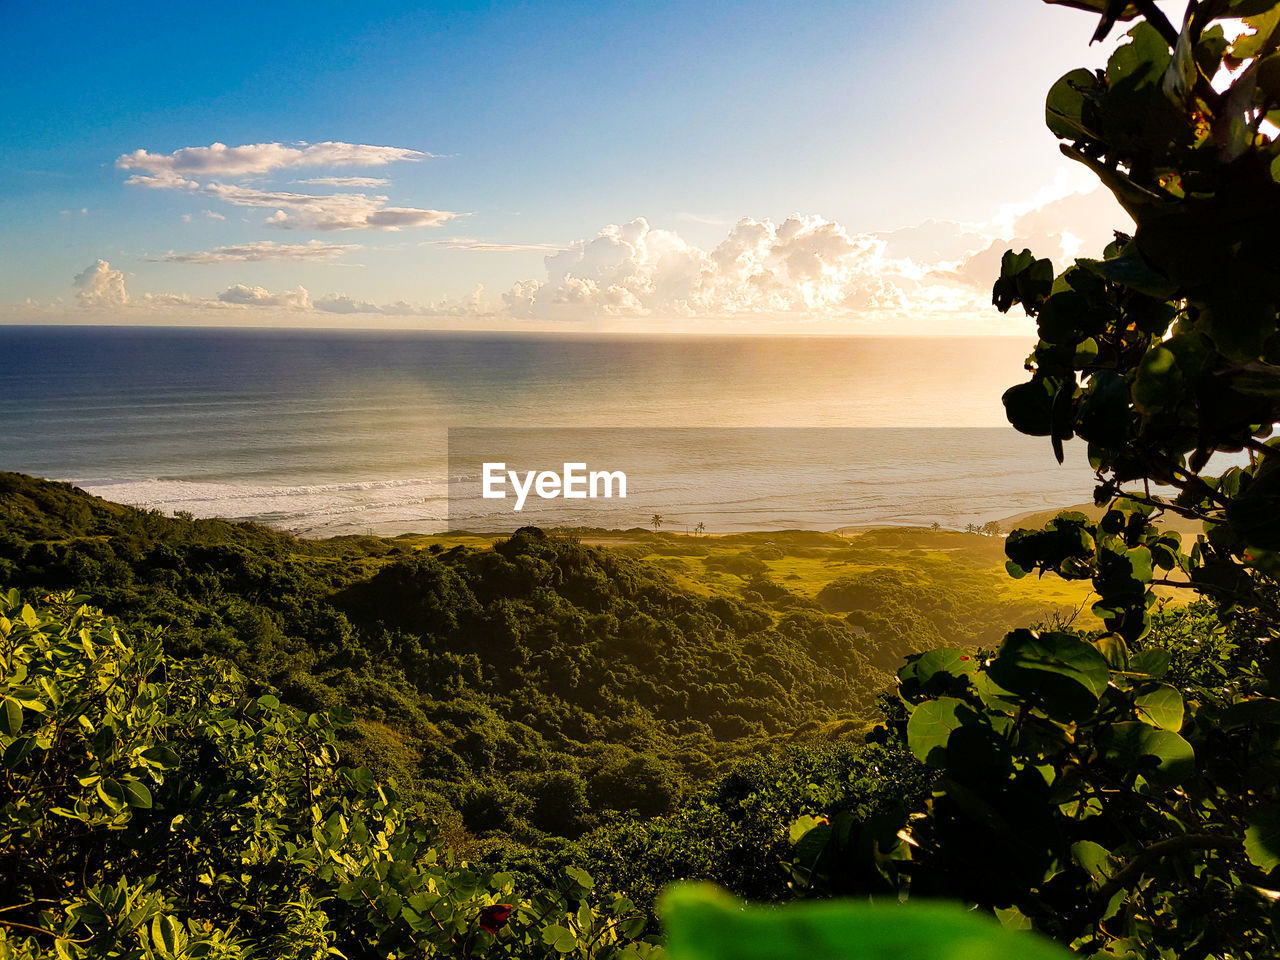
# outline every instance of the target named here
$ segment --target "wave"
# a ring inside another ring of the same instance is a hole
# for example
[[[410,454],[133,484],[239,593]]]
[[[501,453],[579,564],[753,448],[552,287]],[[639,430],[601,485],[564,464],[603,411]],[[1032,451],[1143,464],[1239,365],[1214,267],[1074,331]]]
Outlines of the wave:
[[[447,525],[447,484],[444,477],[434,478],[378,479],[327,483],[266,485],[158,478],[130,479],[83,479],[71,481],[89,493],[116,502],[167,513],[186,511],[197,517],[256,521],[306,536],[325,536],[356,532],[398,533],[408,528],[430,533]]]

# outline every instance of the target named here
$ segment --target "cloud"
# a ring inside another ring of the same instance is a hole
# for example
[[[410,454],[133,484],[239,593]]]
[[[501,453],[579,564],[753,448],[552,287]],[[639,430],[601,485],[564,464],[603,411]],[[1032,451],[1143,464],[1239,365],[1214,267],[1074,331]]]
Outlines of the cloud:
[[[186,147],[167,154],[153,154],[141,148],[116,159],[116,166],[121,169],[143,171],[137,176],[165,180],[236,178],[310,166],[381,166],[398,161],[427,159],[433,155],[425,152],[406,148],[327,141],[315,144],[299,143],[287,146],[278,142],[252,144],[230,147],[218,141],[207,147]]]
[[[100,259],[74,277],[72,284],[77,290],[77,300],[82,307],[94,308],[103,307],[123,307],[129,303],[129,296],[126,290],[124,272],[113,269],[107,261]]]
[[[780,222],[745,217],[732,226],[718,245],[708,251],[688,243],[676,232],[654,228],[643,218],[604,227],[597,235],[544,258],[546,278],[518,281],[502,296],[508,312],[515,317],[550,320],[601,317],[841,318],[900,323],[911,327],[1004,322],[992,313],[989,295],[1005,249],[1027,247],[1063,266],[1077,255],[1099,254],[1116,228],[1127,229],[1131,222],[1108,192],[1100,188],[1082,190],[1066,180],[1048,186],[1030,203],[1005,205],[989,222],[969,224],[938,219],[896,230],[861,234],[818,215],[797,215]]]
[[[518,282],[503,298],[512,315],[528,317],[621,316],[709,316],[792,313],[833,314],[900,306],[904,300],[892,265],[884,258],[884,242],[868,234],[850,234],[841,225],[818,216],[794,216],[777,225],[772,220],[741,219],[711,252],[688,244],[675,232],[652,228],[644,218],[606,227],[593,239],[574,243],[565,251],[546,257],[547,280]]]
[[[231,205],[272,209],[276,211],[264,221],[270,226],[286,229],[344,230],[357,229],[396,231],[406,227],[437,226],[455,218],[457,214],[451,211],[387,206],[388,198],[357,193],[319,195],[263,190],[256,188],[211,182],[202,190]]]
[[[392,316],[455,317],[479,317],[492,315],[493,311],[484,301],[484,287],[478,285],[469,297],[460,299],[444,299],[426,304],[419,304],[403,301],[387,304],[379,304],[368,301],[359,301],[345,295],[336,294],[317,299],[313,305],[316,310],[327,313],[344,315],[361,314]]]
[[[451,238],[444,240],[423,242],[422,246],[441,246],[451,249],[490,253],[497,252],[551,251],[559,252],[565,250],[564,245],[532,242],[510,242],[484,241],[473,238]]]
[[[276,307],[297,310],[311,310],[312,302],[308,291],[300,285],[296,290],[273,293],[260,286],[248,286],[241,284],[235,284],[219,294],[216,299],[223,304],[260,307]]]
[[[288,261],[303,262],[331,262],[349,252],[361,249],[359,244],[342,245],[325,243],[318,240],[312,240],[304,244],[278,244],[271,241],[260,241],[237,245],[218,247],[211,250],[181,253],[170,252],[160,258],[153,258],[153,263],[158,261],[197,264],[216,264],[234,262]]]
[[[975,226],[952,221],[929,219],[920,224],[891,231],[883,231],[875,234],[886,243],[885,252],[890,258],[911,260],[917,263],[933,263],[959,260],[986,246],[992,238]]]
[[[344,177],[324,177],[307,179],[295,181],[302,184],[335,186],[340,187],[364,187],[362,188],[385,186],[389,184],[390,180],[382,178],[351,176]]]
[[[314,144],[263,143],[232,147],[217,142],[209,147],[187,147],[168,154],[153,154],[141,149],[117,158],[116,167],[133,172],[125,184],[161,190],[172,190],[205,195],[233,206],[272,209],[265,221],[270,226],[287,229],[398,231],[405,228],[437,226],[459,216],[451,211],[390,204],[388,196],[351,192],[324,194],[266,189],[236,181],[285,169],[313,166],[379,166],[399,161],[423,159],[434,155],[406,148],[329,142]],[[332,176],[299,182],[341,187],[375,187],[389,182],[383,178]]]
[[[208,209],[204,209],[200,215],[207,219],[219,221],[225,221],[226,217],[224,215]],[[187,223],[193,222],[194,217],[190,214],[184,214],[181,219]]]
[[[1060,269],[1078,256],[1100,256],[1103,249],[1113,238],[1113,230],[1133,231],[1133,222],[1107,190],[1100,187],[1094,190],[1060,196],[1033,207],[1024,207],[998,217],[988,228],[990,238],[986,245],[953,264],[940,266],[938,276],[949,275],[962,282],[989,290],[999,272],[1003,253],[1009,249],[1029,249],[1038,256],[1051,258]]]
[[[426,303],[416,303],[403,300],[389,303],[360,300],[341,294],[331,294],[313,300],[309,291],[301,285],[291,290],[274,291],[257,285],[233,284],[212,297],[198,297],[185,293],[146,293],[133,298],[126,293],[123,274],[102,259],[75,276],[73,281],[80,304],[87,307],[114,307],[122,314],[168,320],[176,316],[189,320],[192,311],[212,310],[227,311],[254,309],[285,311],[292,315],[315,319],[328,315],[440,318],[476,318],[494,316],[495,308],[485,300],[483,287],[478,285],[469,296],[455,299],[448,298]],[[28,312],[45,311],[58,304],[42,305],[29,300],[25,307]]]

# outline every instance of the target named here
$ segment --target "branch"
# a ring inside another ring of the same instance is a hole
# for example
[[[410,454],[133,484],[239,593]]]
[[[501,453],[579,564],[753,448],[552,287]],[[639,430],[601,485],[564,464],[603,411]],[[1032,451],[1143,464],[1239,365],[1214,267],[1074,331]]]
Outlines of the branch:
[[[83,939],[73,939],[67,938],[55,931],[49,930],[31,925],[12,921],[0,920],[0,925],[10,928],[24,930],[47,935],[73,943],[87,943],[94,939],[93,936]]]
[[[1240,838],[1227,834],[1199,833],[1186,834],[1157,842],[1146,848],[1134,857],[1108,881],[1100,887],[1097,894],[1085,913],[1086,918],[1093,919],[1100,915],[1117,892],[1126,888],[1139,878],[1148,865],[1169,854],[1185,850],[1212,849],[1240,845]]]
[[[1154,0],[1133,0],[1134,4],[1150,24],[1157,29],[1171,48],[1176,47],[1179,39],[1179,32],[1157,6]]]

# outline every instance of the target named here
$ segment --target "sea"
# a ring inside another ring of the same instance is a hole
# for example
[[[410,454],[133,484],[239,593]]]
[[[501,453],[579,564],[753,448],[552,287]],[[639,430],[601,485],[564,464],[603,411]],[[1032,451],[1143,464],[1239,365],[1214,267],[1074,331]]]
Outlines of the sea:
[[[1006,425],[999,396],[1023,378],[1029,338],[900,337],[676,336],[63,326],[0,326],[0,468],[70,482],[99,497],[161,511],[258,521],[308,537],[360,534],[385,535],[572,523],[621,529],[649,525],[657,514],[666,528],[716,532],[932,524],[955,528],[1090,500],[1094,478],[1077,441],[1059,466],[1046,439],[1021,436]],[[533,467],[531,449],[607,467],[600,457],[623,456],[633,469],[629,498],[555,504],[533,497],[521,513],[480,500],[476,438],[484,438],[484,458]]]

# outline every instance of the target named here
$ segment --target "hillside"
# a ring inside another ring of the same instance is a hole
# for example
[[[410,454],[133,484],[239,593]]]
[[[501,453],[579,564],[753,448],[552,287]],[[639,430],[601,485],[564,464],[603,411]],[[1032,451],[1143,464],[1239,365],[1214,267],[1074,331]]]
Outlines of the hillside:
[[[0,473],[0,582],[28,590],[74,588],[110,613],[163,631],[174,656],[216,655],[232,660],[254,681],[307,711],[350,703],[358,719],[344,734],[349,756],[429,802],[459,840],[492,835],[536,843],[549,836],[578,836],[611,811],[664,812],[735,759],[799,740],[821,741],[866,730],[878,695],[905,653],[942,642],[991,645],[1019,619],[1065,613],[1079,601],[1034,603],[1002,574],[998,539],[942,531],[872,531],[853,539],[802,533],[696,538],[634,531],[612,547],[607,532],[550,535],[530,527],[506,539],[442,537],[299,539],[252,524],[170,517],[108,503],[68,486]]]

